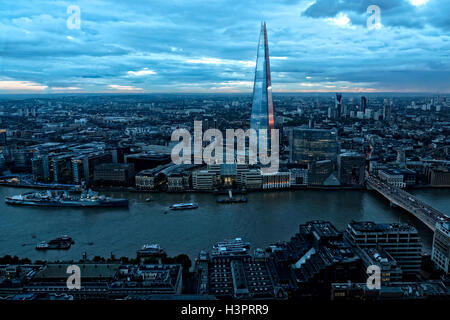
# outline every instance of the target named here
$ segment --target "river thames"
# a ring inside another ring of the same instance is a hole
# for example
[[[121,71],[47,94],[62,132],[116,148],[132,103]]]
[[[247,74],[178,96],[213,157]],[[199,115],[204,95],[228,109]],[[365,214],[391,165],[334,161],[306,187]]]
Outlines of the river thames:
[[[117,257],[125,256],[135,257],[136,252],[143,244],[159,243],[171,257],[186,252],[193,260],[202,249],[209,250],[213,244],[224,239],[239,237],[252,243],[252,249],[259,247],[264,248],[277,241],[288,240],[297,232],[299,224],[316,219],[329,220],[342,231],[351,220],[371,220],[379,223],[406,222],[413,224],[418,230],[424,242],[424,250],[429,252],[432,244],[432,232],[413,216],[397,208],[391,208],[388,202],[374,192],[360,191],[337,191],[307,190],[276,192],[250,193],[246,204],[216,204],[216,196],[209,194],[171,194],[107,193],[103,194],[130,198],[130,208],[117,208],[111,209],[49,208],[6,205],[3,200],[6,196],[22,193],[29,190],[23,189],[0,187],[0,257],[7,254],[30,258],[34,260],[79,260],[86,251],[89,259],[97,255],[107,258],[112,253]],[[450,203],[450,189],[413,190],[413,194],[445,213],[449,213]],[[35,244],[42,240],[50,240],[64,234],[71,236],[76,242],[69,251],[35,251]],[[199,206],[197,210],[175,211],[168,210],[169,206],[181,202],[196,202]],[[150,196],[154,200],[146,203],[144,199]]]

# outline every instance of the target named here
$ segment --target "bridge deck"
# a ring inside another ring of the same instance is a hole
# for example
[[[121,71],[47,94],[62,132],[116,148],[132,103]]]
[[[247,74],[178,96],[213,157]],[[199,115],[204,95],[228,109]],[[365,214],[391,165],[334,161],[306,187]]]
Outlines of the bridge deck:
[[[436,223],[440,221],[449,221],[449,217],[443,213],[409,193],[403,190],[386,183],[374,176],[369,176],[366,180],[366,186],[378,192],[392,203],[402,208],[412,214],[430,228],[434,233]]]

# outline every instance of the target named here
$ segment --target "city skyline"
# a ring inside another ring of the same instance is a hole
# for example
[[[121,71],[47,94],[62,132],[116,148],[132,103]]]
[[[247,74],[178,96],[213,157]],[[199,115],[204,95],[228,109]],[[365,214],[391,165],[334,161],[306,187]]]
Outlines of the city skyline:
[[[449,62],[449,23],[444,4],[436,0],[368,1],[357,3],[320,0],[316,1],[286,1],[280,4],[265,2],[257,6],[219,1],[208,5],[198,2],[178,4],[134,2],[132,6],[124,2],[117,3],[80,1],[75,4],[65,1],[56,3],[42,2],[38,4],[7,1],[0,23],[5,31],[0,39],[1,61],[0,94],[113,93],[247,93],[252,91],[255,62],[255,34],[262,19],[270,26],[269,35],[271,50],[273,93],[292,92],[415,92],[450,93]],[[381,28],[371,29],[367,27],[368,5],[376,5],[380,8]],[[77,5],[80,11],[80,28],[67,28],[74,11],[68,10],[71,5]]]
[[[297,315],[299,306],[338,301],[363,303],[394,302],[420,304],[450,301],[450,2],[443,4],[437,0],[247,0],[182,1],[116,0],[4,0],[0,21],[0,183],[0,301],[111,301],[111,305],[142,302],[168,317],[277,317],[281,310]]]

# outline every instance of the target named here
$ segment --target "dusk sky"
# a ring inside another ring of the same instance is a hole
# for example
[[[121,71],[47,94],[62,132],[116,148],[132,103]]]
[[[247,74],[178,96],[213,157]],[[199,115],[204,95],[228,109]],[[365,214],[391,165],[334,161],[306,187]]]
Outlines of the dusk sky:
[[[123,0],[119,1],[91,0],[70,1],[2,0],[0,15],[0,94],[21,93],[65,93],[118,92],[139,93],[170,92],[252,92],[257,45],[261,21],[267,21],[273,92],[415,92],[450,93],[450,0],[319,0],[315,1],[213,0],[163,0]],[[377,5],[381,11],[381,26],[369,29],[367,23],[369,5]],[[80,7],[80,29],[68,28],[67,21],[72,14],[66,11],[71,4]]]

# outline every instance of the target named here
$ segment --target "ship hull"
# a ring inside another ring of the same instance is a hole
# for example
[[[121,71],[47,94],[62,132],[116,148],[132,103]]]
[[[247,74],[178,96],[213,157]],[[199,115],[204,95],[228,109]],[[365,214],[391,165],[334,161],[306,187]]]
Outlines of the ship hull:
[[[108,207],[128,207],[129,204],[127,199],[110,201],[104,202],[100,201],[92,202],[82,202],[60,201],[38,201],[24,200],[10,199],[6,199],[5,203],[9,205],[26,206],[31,206],[54,207],[64,207],[85,208]]]
[[[40,247],[36,247],[35,249],[39,251],[54,250],[68,250],[72,247],[70,245],[66,246],[60,246],[54,245],[56,246]]]
[[[192,207],[178,208],[172,208],[171,206],[170,210],[191,210],[199,208],[197,207]]]
[[[198,205],[193,203],[191,204],[176,204],[169,207],[170,210],[188,210],[197,209],[198,207]]]

